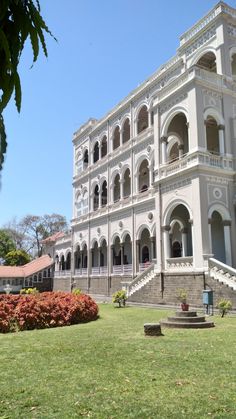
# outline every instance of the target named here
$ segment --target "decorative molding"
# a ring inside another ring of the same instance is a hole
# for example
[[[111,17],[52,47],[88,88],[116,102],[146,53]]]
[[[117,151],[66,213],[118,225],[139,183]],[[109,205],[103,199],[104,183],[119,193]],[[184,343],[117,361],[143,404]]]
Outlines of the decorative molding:
[[[161,107],[160,108],[160,112],[159,110],[160,115],[161,115],[168,110],[173,107],[177,104],[181,102],[187,98],[187,93],[183,94],[180,95],[180,96],[173,98],[172,99],[172,100]]]
[[[171,191],[180,189],[181,188],[191,184],[192,180],[191,178],[186,178],[186,179],[173,183],[169,185],[161,185],[161,191],[162,193],[166,193]]]
[[[186,48],[185,53],[187,58],[189,58],[194,52],[205,44],[212,38],[216,35],[216,25],[214,25],[196,39],[196,41],[192,43],[189,47]]]

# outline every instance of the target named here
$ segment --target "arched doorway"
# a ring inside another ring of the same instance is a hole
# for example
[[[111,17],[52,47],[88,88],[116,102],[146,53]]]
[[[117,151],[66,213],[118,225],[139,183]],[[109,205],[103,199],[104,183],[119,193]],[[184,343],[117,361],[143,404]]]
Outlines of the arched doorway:
[[[212,247],[212,251],[214,255],[214,258],[224,263],[226,263],[225,244],[224,231],[224,227],[222,218],[219,212],[215,210],[212,214],[211,225],[211,231]]]

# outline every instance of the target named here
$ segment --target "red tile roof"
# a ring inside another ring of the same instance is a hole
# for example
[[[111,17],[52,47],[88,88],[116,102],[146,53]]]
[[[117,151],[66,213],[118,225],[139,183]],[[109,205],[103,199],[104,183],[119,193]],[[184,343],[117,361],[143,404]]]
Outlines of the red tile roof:
[[[12,266],[14,267],[8,266],[0,266],[0,278],[28,277],[44,269],[49,268],[53,263],[53,259],[49,257],[51,256],[45,255],[42,256],[22,266],[18,267]]]
[[[58,232],[54,234],[41,241],[41,243],[55,242],[58,239],[64,236],[66,234],[62,232]]]

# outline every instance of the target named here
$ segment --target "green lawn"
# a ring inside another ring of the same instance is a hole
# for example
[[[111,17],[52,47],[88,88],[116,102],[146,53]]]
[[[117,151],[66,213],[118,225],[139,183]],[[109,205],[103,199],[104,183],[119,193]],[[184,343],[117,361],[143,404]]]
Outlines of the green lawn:
[[[189,418],[236,418],[236,316],[214,317],[216,328],[201,330],[181,330],[162,329],[165,336],[156,338],[144,337],[143,324],[147,322],[154,322],[167,317],[169,311],[135,307],[116,309],[111,305],[100,305],[100,319],[90,323],[55,329],[30,331],[4,335],[0,335],[1,355],[0,392],[0,418],[76,418],[80,417],[101,418]]]

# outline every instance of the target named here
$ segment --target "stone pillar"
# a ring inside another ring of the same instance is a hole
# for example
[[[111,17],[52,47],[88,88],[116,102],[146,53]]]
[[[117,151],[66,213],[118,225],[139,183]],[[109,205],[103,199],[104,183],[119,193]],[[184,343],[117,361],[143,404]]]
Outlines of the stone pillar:
[[[110,247],[111,252],[110,250],[111,257],[110,260],[110,269],[111,273],[113,272],[114,258],[114,247],[115,247],[113,243]]]
[[[102,206],[102,189],[99,185],[99,202],[98,207],[101,208]]]
[[[148,167],[149,171],[149,188],[151,188],[153,184],[153,163],[150,163]]]
[[[209,254],[212,254],[212,224],[213,220],[212,219],[208,219],[208,226],[209,242]]]
[[[171,228],[169,225],[165,225],[167,226],[163,226],[162,228],[164,235],[164,259],[170,258],[170,243],[169,232]]]
[[[99,146],[99,159],[100,161],[102,157],[101,153],[102,149],[102,145],[100,141]]]
[[[121,253],[121,261],[122,271],[123,273],[124,258],[124,243],[120,243]]]
[[[178,146],[179,154],[179,158],[181,158],[183,156],[184,152],[184,145],[183,144],[179,144]]]
[[[225,153],[225,147],[224,136],[224,132],[225,126],[223,125],[218,125],[219,141],[219,151],[221,155],[224,155]]]
[[[155,254],[154,250],[155,242],[155,236],[151,236],[153,237],[150,237],[150,244],[151,242],[150,251],[150,261],[153,261],[154,257],[154,252]]]
[[[160,138],[161,142],[162,154],[162,164],[165,164],[167,161],[167,138],[168,137],[164,136]]]
[[[225,251],[226,264],[232,267],[232,260],[231,241],[231,237],[230,233],[231,221],[229,220],[225,220],[223,221],[224,231]]]
[[[124,199],[124,180],[119,179],[121,180],[119,181],[120,183],[120,198],[121,200]]]
[[[140,256],[140,240],[136,240],[136,271],[138,274],[139,270]]]
[[[187,228],[183,228],[181,231],[182,247],[182,257],[186,257],[187,255],[187,235],[188,231]]]

